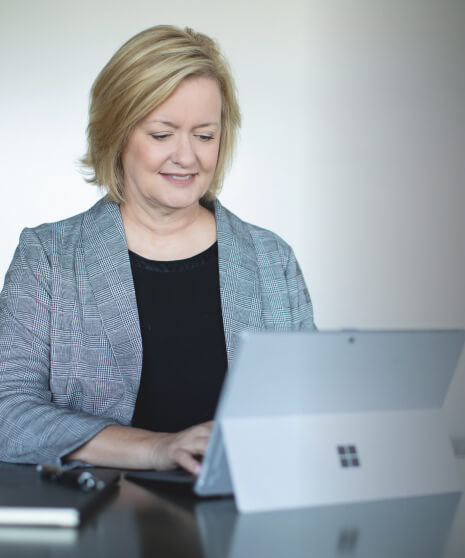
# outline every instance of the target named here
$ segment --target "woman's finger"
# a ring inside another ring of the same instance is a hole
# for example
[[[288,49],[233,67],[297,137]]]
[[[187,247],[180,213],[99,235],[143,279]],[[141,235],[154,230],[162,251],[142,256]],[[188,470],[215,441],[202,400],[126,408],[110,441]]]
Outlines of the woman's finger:
[[[198,475],[200,471],[201,465],[199,461],[194,458],[192,454],[182,449],[178,449],[175,454],[175,462],[181,467],[189,472],[194,475]]]

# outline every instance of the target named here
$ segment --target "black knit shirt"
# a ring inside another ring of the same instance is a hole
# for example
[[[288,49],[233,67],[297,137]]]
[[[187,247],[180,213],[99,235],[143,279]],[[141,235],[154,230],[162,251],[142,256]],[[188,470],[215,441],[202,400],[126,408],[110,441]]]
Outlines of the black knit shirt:
[[[146,259],[129,251],[137,301],[142,335],[143,359],[141,382],[132,425],[158,432],[175,432],[213,418],[227,366],[227,360],[220,299],[217,242],[205,251],[188,259],[172,261],[155,261]]]

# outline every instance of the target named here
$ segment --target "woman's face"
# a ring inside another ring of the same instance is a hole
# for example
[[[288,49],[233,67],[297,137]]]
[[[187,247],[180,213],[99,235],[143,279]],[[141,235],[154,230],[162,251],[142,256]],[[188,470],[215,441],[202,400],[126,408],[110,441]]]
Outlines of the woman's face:
[[[122,161],[124,172],[124,192],[125,204],[135,204],[141,208],[149,208],[167,210],[184,209],[197,204],[199,200],[209,188],[215,171],[218,155],[221,130],[221,95],[217,84],[213,79],[202,77],[184,79],[169,98],[146,116],[137,124],[131,133],[122,154]]]

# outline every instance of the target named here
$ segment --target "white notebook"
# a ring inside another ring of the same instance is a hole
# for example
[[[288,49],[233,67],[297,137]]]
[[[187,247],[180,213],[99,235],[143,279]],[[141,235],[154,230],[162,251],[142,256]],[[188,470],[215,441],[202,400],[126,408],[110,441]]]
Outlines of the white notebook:
[[[87,491],[50,480],[43,479],[33,466],[4,464],[0,465],[0,525],[16,525],[70,527],[78,527],[84,519],[98,508],[116,485],[121,475],[118,471],[96,468],[86,469],[103,482],[102,488],[98,490]]]

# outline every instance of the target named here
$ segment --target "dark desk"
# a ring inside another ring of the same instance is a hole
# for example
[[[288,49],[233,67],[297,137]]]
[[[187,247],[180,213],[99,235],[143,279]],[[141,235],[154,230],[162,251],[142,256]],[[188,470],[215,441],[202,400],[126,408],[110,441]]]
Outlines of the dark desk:
[[[5,558],[63,558],[72,557],[99,558],[138,557],[183,558],[271,558],[330,557],[423,558],[454,557],[465,556],[465,496],[448,495],[364,504],[262,514],[238,515],[232,499],[201,501],[189,496],[164,489],[151,490],[124,480],[106,506],[79,529],[19,528],[0,527],[0,557]],[[465,458],[459,461],[465,480]]]

